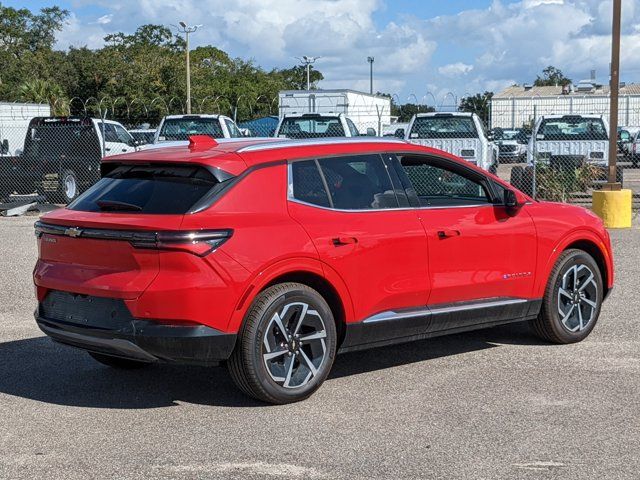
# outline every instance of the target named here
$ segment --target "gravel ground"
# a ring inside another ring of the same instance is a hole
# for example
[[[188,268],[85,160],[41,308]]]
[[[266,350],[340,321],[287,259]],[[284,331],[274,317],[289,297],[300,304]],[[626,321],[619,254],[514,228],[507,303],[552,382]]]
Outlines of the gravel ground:
[[[208,369],[159,366],[140,371],[116,372],[97,364],[82,352],[52,343],[37,328],[31,315],[35,306],[30,275],[36,256],[31,217],[0,220],[0,478],[66,478],[172,478],[415,479],[571,479],[638,478],[640,465],[640,306],[637,293],[640,264],[640,228],[612,232],[617,267],[617,286],[604,306],[598,326],[585,342],[570,346],[553,346],[539,342],[523,324],[339,356],[329,380],[309,401],[281,407],[261,405],[238,394],[223,368]]]

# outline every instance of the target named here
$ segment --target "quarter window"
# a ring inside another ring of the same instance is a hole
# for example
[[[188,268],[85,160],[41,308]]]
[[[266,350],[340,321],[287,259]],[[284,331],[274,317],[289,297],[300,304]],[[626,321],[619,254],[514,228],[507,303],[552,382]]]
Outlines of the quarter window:
[[[421,206],[449,206],[472,205],[491,203],[491,198],[480,178],[476,178],[473,174],[469,175],[462,169],[435,159],[429,159],[406,157],[401,160],[402,168],[411,186],[419,200]]]

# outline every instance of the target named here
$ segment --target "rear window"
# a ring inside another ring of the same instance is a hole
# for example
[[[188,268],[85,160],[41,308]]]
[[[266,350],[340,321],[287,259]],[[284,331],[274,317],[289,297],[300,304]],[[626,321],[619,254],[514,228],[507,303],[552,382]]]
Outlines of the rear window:
[[[554,119],[546,119],[542,121],[538,130],[537,138],[540,140],[562,140],[566,141],[577,140],[608,140],[608,138],[603,121],[599,118],[588,118],[576,116],[578,117],[565,117]]]
[[[467,138],[478,138],[479,136],[472,118],[468,116],[460,117],[445,115],[442,116],[424,117],[416,117],[411,130],[410,135],[410,139]]]
[[[92,122],[68,121],[53,119],[46,119],[41,122],[32,124],[26,136],[24,154],[25,156],[38,158],[45,157],[49,158],[70,157],[82,157],[101,158],[101,147],[97,132]]]
[[[157,166],[118,166],[77,199],[69,205],[69,209],[78,211],[99,212],[118,212],[152,214],[185,214],[203,199],[218,192],[226,182],[219,182],[206,168],[198,166]]]
[[[278,133],[279,136],[297,139],[302,138],[342,137],[346,135],[339,117],[294,117],[284,119]]]
[[[223,138],[224,134],[217,118],[213,118],[185,117],[183,118],[165,119],[161,130],[159,133],[159,141],[187,141],[191,135],[208,135],[214,138]]]

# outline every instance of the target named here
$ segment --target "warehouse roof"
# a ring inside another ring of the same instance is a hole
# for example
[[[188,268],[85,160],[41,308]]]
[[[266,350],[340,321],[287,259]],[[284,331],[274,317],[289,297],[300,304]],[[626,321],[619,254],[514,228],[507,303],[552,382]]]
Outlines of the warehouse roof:
[[[494,99],[501,99],[518,97],[522,98],[537,97],[550,97],[563,96],[563,86],[543,86],[537,87],[511,86],[493,96]],[[579,91],[574,87],[572,91],[564,96],[583,96],[587,95],[594,96],[608,96],[609,92],[609,85],[599,85],[590,91]],[[628,95],[640,95],[640,84],[633,84],[622,85],[619,93],[621,96]]]

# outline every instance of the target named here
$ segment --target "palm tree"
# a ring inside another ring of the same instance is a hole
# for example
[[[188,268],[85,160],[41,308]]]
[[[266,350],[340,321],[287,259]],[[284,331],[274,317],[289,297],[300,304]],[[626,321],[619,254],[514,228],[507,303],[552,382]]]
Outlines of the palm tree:
[[[35,79],[24,82],[19,88],[19,92],[21,99],[28,102],[41,103],[49,103],[53,115],[63,115],[68,114],[69,109],[68,100],[62,88],[58,84],[39,79]]]

